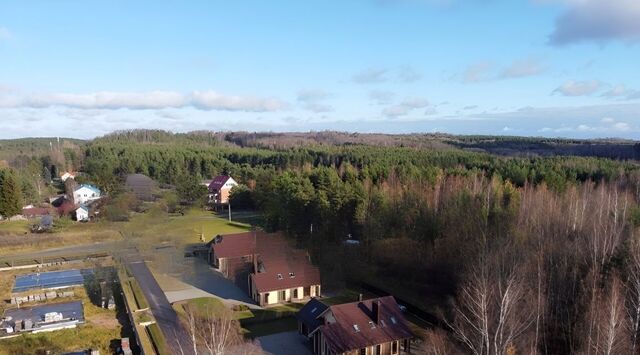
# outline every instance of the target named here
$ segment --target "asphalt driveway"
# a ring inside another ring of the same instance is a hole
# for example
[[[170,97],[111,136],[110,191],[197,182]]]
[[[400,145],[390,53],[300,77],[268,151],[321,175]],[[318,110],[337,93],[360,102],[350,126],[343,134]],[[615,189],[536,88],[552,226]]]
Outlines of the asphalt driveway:
[[[293,354],[300,355],[312,355],[307,338],[301,335],[296,330],[291,332],[285,332],[257,338],[257,340],[265,353],[275,355],[289,355]]]

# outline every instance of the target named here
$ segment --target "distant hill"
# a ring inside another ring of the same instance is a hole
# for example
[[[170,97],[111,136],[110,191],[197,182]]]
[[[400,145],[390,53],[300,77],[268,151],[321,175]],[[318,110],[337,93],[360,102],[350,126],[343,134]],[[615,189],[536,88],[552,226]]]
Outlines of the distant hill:
[[[67,165],[71,167],[79,165],[83,155],[82,151],[87,142],[79,139],[50,137],[43,138],[27,138],[0,140],[0,165],[10,165],[14,166],[23,164],[31,158],[36,158],[49,157],[51,161],[61,165],[61,169]]]
[[[584,140],[576,139],[496,136],[460,136],[445,134],[396,134],[339,132],[335,131],[278,133],[270,132],[226,132],[198,131],[186,133],[175,133],[159,130],[133,130],[115,132],[89,141],[65,138],[60,138],[60,144],[57,138],[27,138],[8,140],[0,140],[0,160],[10,161],[18,156],[41,156],[50,154],[58,149],[62,151],[74,151],[81,155],[81,151],[87,144],[98,143],[133,143],[170,145],[227,146],[250,147],[277,150],[309,146],[345,146],[354,145],[371,146],[408,147],[439,150],[467,150],[503,156],[573,156],[598,157],[625,160],[640,160],[640,143],[636,141],[613,139]]]

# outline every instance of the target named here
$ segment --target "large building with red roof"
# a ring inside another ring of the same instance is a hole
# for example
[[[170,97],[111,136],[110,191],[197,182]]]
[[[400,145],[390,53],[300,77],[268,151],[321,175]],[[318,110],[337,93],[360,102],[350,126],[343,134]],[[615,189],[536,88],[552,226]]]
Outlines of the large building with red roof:
[[[255,231],[250,232],[217,236],[211,243],[210,262],[229,279],[237,280],[245,275],[249,293],[256,303],[263,306],[289,302],[296,302],[321,295],[321,285],[319,269],[311,263],[308,252],[291,247],[286,239],[280,234],[271,234]]]
[[[312,343],[313,353],[317,355],[326,355],[330,354],[343,355],[397,355],[411,352],[411,341],[414,337],[400,308],[393,296],[387,296],[374,299],[330,306],[326,305],[317,299],[313,299],[304,306],[297,315],[300,333],[308,337]]]

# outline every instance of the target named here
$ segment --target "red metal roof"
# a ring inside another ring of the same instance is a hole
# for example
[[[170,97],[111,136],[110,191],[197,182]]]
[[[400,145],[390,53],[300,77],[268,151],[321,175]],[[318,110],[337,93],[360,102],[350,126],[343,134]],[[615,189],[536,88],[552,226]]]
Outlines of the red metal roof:
[[[408,326],[406,320],[393,296],[387,296],[375,299],[332,306],[325,312],[332,312],[337,322],[323,325],[318,328],[323,334],[331,350],[336,353],[341,353],[397,340],[412,338],[413,335]],[[379,314],[376,318],[373,305],[377,301]]]
[[[212,246],[214,257],[219,258],[235,258],[256,254],[256,232],[246,232],[244,233],[229,234],[220,236],[220,241],[216,243],[214,239]]]
[[[254,270],[251,276],[254,280],[258,292],[266,292],[296,287],[302,287],[320,284],[320,273],[318,268],[312,265],[305,251],[296,249],[289,245],[285,237],[278,233],[270,234],[259,232],[247,232],[235,234],[223,235],[218,243],[212,243],[214,258],[237,258],[256,254],[258,262],[258,270]]]
[[[223,175],[219,175],[214,178],[211,182],[208,187],[209,191],[217,191],[221,189],[224,185],[231,177],[229,176]]]
[[[270,259],[260,258],[264,271],[252,275],[258,292],[267,292],[298,287],[305,287],[315,285],[320,285],[320,273],[317,267],[313,266],[307,257],[306,252],[300,251],[290,251],[286,256]]]
[[[28,208],[22,209],[22,215],[26,217],[37,217],[47,215],[51,214],[50,213],[49,209],[45,208],[40,208],[35,207],[31,208]]]

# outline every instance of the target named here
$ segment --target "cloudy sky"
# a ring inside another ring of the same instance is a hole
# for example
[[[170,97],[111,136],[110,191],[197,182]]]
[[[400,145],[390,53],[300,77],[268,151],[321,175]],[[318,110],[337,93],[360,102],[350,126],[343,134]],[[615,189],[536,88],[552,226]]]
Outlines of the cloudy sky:
[[[156,128],[182,132],[196,130],[303,131],[328,129],[365,132],[435,132],[565,137],[618,137],[640,140],[640,0],[378,0],[178,1],[0,0],[0,138],[35,136],[60,136],[91,138],[119,129]]]

